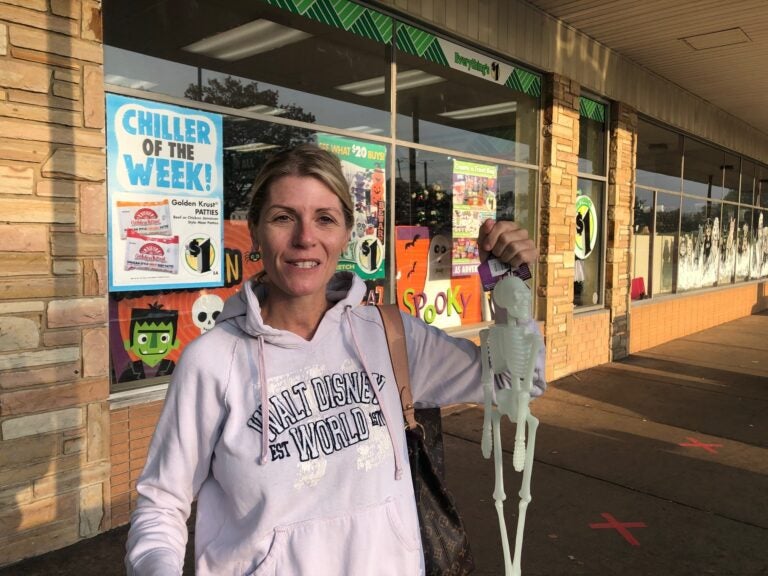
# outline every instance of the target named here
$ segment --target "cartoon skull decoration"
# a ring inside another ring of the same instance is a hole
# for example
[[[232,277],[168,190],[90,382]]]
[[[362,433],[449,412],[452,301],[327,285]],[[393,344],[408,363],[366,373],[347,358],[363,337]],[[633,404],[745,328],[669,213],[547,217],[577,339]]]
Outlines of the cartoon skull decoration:
[[[223,301],[219,296],[211,294],[204,294],[195,300],[192,307],[192,318],[195,325],[200,329],[200,333],[203,334],[213,328],[216,320],[223,308]]]

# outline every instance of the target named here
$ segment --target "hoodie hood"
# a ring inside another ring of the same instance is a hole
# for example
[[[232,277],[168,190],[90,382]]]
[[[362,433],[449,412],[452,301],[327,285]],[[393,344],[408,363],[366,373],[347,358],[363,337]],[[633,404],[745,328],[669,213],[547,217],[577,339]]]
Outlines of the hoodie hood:
[[[254,276],[238,292],[227,300],[215,323],[219,324],[231,320],[244,332],[255,338],[262,337],[265,342],[282,347],[299,347],[308,343],[303,338],[288,331],[273,328],[265,324],[261,312],[261,304],[268,294],[268,284],[260,284]],[[332,277],[326,287],[326,298],[334,304],[325,314],[313,338],[321,338],[330,330],[340,322],[342,314],[347,306],[355,307],[361,303],[366,293],[365,283],[352,272],[337,272]]]

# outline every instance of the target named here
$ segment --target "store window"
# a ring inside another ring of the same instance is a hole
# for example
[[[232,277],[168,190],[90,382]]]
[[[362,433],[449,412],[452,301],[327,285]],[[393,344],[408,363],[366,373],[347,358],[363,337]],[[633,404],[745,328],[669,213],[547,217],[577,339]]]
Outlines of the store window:
[[[742,169],[741,160],[738,156],[727,153],[725,155],[725,163],[723,166],[723,182],[722,199],[729,202],[739,202],[740,195],[739,194],[741,180],[744,179],[745,191],[745,197],[744,201],[751,204],[752,200],[747,201],[746,196],[751,195],[747,190],[751,190],[751,182],[746,182],[752,178],[746,169]]]
[[[749,205],[758,205],[759,177],[759,168],[755,163],[751,162],[745,161],[743,167],[741,178],[741,191],[739,199],[742,204]]]
[[[756,177],[756,193],[760,196],[756,204],[764,208],[768,208],[768,167],[763,166],[755,173],[760,175]]]
[[[605,176],[607,172],[607,107],[605,103],[582,96],[580,100],[579,139],[579,152],[578,156],[579,172],[575,210],[575,244],[574,251],[575,263],[573,293],[573,301],[575,308],[600,305],[603,301],[603,255],[605,220],[605,197],[607,182]]]
[[[682,156],[682,147],[683,137],[675,132],[643,120],[638,121],[638,141],[636,159],[636,182],[638,186],[678,192],[681,190]]]
[[[736,238],[735,276],[737,281],[743,281],[750,278],[752,255],[753,233],[752,225],[753,219],[753,209],[749,207],[739,207],[738,212]]]
[[[748,159],[641,119],[638,128],[638,140],[634,252],[636,260],[646,258],[641,251],[643,228],[638,226],[646,202],[653,202],[654,224],[652,231],[654,238],[650,253],[651,296],[664,293],[680,292],[764,278],[768,272],[762,257],[768,244],[765,234],[765,213],[757,208],[762,200],[760,189],[766,168]]]
[[[719,261],[719,235],[720,203],[684,196],[682,202],[680,233],[680,245],[677,276],[678,280],[678,291],[683,291],[716,285]]]
[[[453,149],[463,153],[493,157],[529,164],[537,162],[537,131],[541,81],[538,75],[409,26],[400,24],[397,28],[397,137],[415,143]]]
[[[678,242],[680,222],[680,196],[659,192],[655,207],[655,229],[652,254],[653,261],[652,288],[652,294],[656,295],[673,292],[676,282],[677,268],[679,259],[687,258],[690,247],[686,243]]]
[[[651,240],[654,227],[654,218],[653,209],[654,203],[653,192],[645,189],[636,189],[633,215],[633,232],[631,240],[632,264],[631,295],[632,300],[642,299],[647,296],[650,285]]]
[[[125,164],[108,170],[110,225],[110,342],[113,392],[166,382],[187,342],[211,328],[223,305],[261,265],[252,258],[246,219],[252,181],[267,158],[278,150],[313,141],[341,158],[356,207],[352,241],[340,259],[340,269],[354,270],[368,285],[367,302],[397,301],[403,310],[442,326],[467,326],[491,318],[477,275],[476,227],[483,217],[514,219],[534,233],[538,179],[537,158],[540,76],[438,38],[364,6],[340,0],[320,10],[316,2],[290,3],[274,0],[224,4],[203,0],[181,10],[170,0],[140,0],[127,4],[111,0],[104,2],[105,50],[109,161]],[[156,222],[141,232],[156,236],[154,257],[166,248],[168,237],[179,236],[174,274],[182,270],[192,281],[158,282],[144,255],[128,263],[129,227],[117,208],[135,200],[154,213]],[[450,110],[429,106],[439,93],[456,99]],[[403,268],[423,249],[425,258],[409,270]],[[453,59],[435,59],[438,47]],[[184,128],[190,140],[180,145]]]
[[[723,173],[725,165],[725,153],[721,150],[697,140],[690,138],[685,138],[684,155],[685,160],[684,167],[683,192],[690,195],[708,198],[722,198],[723,192]]]
[[[720,246],[720,264],[718,274],[718,284],[722,285],[732,283],[734,279],[738,236],[737,232],[738,210],[738,205],[729,203],[724,203],[720,223],[720,232],[719,236]]]
[[[202,0],[180,8],[177,2],[144,0],[124,3],[111,0],[104,3],[105,49],[105,79],[108,83],[235,108],[247,113],[267,115],[279,120],[294,119],[368,134],[385,135],[389,133],[390,86],[387,81],[393,24],[392,19],[358,6],[352,14],[358,16],[341,19],[338,12],[311,11],[303,15],[271,5],[285,5],[281,2],[222,3],[211,0]],[[343,1],[336,10],[344,11]],[[335,23],[347,23],[340,29]]]
[[[412,314],[435,326],[449,328],[490,320],[490,311],[476,274],[480,254],[475,240],[480,224],[487,218],[514,220],[529,230],[529,234],[533,235],[537,173],[533,170],[400,147],[397,152],[395,182],[396,277],[398,303]]]

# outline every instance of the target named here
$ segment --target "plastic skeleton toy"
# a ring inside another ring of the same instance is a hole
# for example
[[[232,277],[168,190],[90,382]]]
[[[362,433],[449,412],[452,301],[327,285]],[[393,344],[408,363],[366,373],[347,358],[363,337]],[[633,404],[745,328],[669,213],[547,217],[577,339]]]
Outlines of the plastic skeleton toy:
[[[488,460],[493,452],[495,467],[495,487],[493,495],[499,520],[505,565],[505,576],[519,576],[521,572],[521,554],[526,511],[531,498],[530,485],[536,434],[539,421],[531,413],[529,408],[536,358],[543,344],[539,335],[530,329],[530,293],[523,281],[516,277],[510,276],[498,282],[493,292],[497,321],[496,325],[480,332],[481,345],[483,350],[482,379],[484,389],[485,405],[482,445],[483,456]],[[514,470],[523,472],[513,561],[511,561],[503,504],[505,498],[502,463],[501,422],[503,416],[507,416],[516,426],[513,460]],[[495,388],[496,407],[492,405],[494,390],[494,373],[499,374],[505,373],[511,376],[509,387]],[[528,441],[526,449],[526,424],[528,431]],[[503,315],[506,308],[506,324]]]

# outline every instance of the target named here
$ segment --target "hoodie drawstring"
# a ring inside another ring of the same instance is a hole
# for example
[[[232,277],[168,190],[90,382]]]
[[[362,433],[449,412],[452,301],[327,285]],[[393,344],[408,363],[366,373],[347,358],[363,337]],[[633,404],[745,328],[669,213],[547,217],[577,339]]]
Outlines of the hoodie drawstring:
[[[393,429],[397,428],[390,425],[391,421],[387,412],[386,406],[382,401],[381,395],[369,370],[363,354],[357,340],[353,325],[351,312],[352,306],[347,305],[344,311],[350,330],[354,346],[375,396],[384,416],[386,427],[388,431],[394,454],[395,470],[395,479],[399,481],[402,477],[402,461],[401,452],[397,445]]]
[[[264,355],[264,339],[262,335],[257,336],[258,350],[259,376],[261,403],[262,431],[262,450],[260,463],[263,465],[268,462],[269,444],[269,412],[267,382]]]

